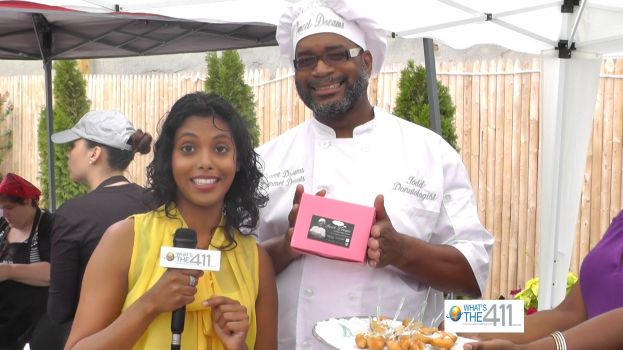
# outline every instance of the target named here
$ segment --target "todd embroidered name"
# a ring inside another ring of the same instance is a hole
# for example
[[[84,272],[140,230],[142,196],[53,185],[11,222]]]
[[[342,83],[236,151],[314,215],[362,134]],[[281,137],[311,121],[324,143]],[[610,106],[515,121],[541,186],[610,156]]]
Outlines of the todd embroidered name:
[[[423,179],[419,179],[414,177],[415,176],[411,176],[404,182],[406,183],[396,182],[394,183],[393,190],[409,194],[414,196],[421,200],[435,200],[438,195],[425,189],[426,183]]]

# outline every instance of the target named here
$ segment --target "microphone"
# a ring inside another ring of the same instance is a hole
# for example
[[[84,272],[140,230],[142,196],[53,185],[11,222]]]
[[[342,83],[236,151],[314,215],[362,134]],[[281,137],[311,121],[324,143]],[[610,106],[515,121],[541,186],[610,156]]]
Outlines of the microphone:
[[[172,336],[171,345],[171,350],[180,350],[181,342],[181,335],[184,329],[185,315],[185,306],[183,306],[172,312],[171,327]],[[196,232],[194,230],[187,228],[178,228],[174,235],[173,243],[175,248],[188,248],[192,249],[196,248],[197,242]]]

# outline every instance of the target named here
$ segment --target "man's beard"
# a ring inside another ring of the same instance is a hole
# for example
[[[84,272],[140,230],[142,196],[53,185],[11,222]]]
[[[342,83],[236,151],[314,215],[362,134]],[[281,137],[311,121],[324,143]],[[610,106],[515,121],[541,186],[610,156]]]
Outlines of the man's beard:
[[[345,95],[341,100],[323,104],[316,103],[313,99],[309,88],[302,88],[298,82],[295,84],[301,100],[312,110],[316,118],[327,120],[339,120],[343,115],[351,110],[367,90],[369,80],[369,76],[364,66],[362,66],[359,73],[359,77],[352,86],[347,88],[345,92]]]

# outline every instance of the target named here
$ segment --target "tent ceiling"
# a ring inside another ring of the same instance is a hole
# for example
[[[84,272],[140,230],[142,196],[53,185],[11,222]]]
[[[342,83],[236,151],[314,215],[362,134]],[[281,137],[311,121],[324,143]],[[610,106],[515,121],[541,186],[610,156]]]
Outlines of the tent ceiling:
[[[378,0],[356,0],[358,7],[372,16],[389,32],[401,37],[429,37],[459,49],[479,44],[496,44],[516,51],[534,53],[555,48],[560,40],[568,40],[570,28],[578,14],[578,6],[569,6],[574,0],[434,0],[383,0],[381,6]],[[284,7],[295,0],[194,0],[166,1],[127,0],[118,2],[121,9],[128,12],[145,12],[201,21],[216,22],[223,21],[277,23]],[[581,17],[574,39],[576,49],[605,54],[623,52],[623,0],[585,0]],[[110,7],[112,3],[96,0],[101,7]],[[563,7],[573,8],[574,13],[561,13]]]
[[[536,53],[556,47],[559,40],[568,40],[571,33],[565,28],[570,27],[579,14],[578,7],[571,6],[575,12],[564,13],[560,10],[567,4],[574,1],[531,0],[513,1],[471,0],[456,1],[450,0],[422,0],[415,2],[408,0],[384,0],[384,7],[374,10],[373,4],[365,1],[369,11],[374,11],[376,17],[383,26],[401,37],[432,37],[458,49],[465,48],[478,44],[495,44],[518,51]],[[574,40],[577,49],[605,54],[623,51],[623,2],[619,0],[589,0],[581,2],[583,7]],[[410,9],[405,11],[395,9]]]
[[[430,37],[460,50],[478,44],[496,44],[516,51],[534,53],[555,48],[560,40],[569,40],[569,31],[575,19],[579,14],[578,6],[572,6],[574,13],[562,13],[561,9],[569,4],[573,4],[575,0],[524,0],[520,1],[480,0],[384,0],[381,7],[377,0],[356,0],[363,11],[371,14],[388,32],[400,37]],[[166,18],[171,18],[208,23],[207,28],[202,27],[197,35],[203,41],[211,36],[232,33],[232,38],[238,39],[231,48],[249,47],[275,44],[273,33],[261,23],[277,24],[283,9],[287,4],[297,0],[181,0],[177,1],[139,0],[88,0],[40,0],[42,4],[57,5],[76,10],[155,21]],[[582,0],[583,10],[573,39],[576,49],[604,54],[623,52],[623,1],[617,0]],[[191,34],[186,47],[192,51],[213,50],[220,45],[209,45],[199,48]],[[139,53],[153,46],[153,39],[159,39],[159,32],[152,32],[141,46],[137,44]],[[197,29],[193,24],[178,24],[179,34]],[[171,53],[164,45],[145,54]],[[248,23],[242,28],[220,27],[216,22],[226,26],[232,23]],[[168,29],[163,34],[163,38],[169,38],[172,30]],[[4,16],[0,21],[0,27],[5,24]],[[129,50],[123,55],[128,56],[134,54]],[[137,24],[139,32],[146,29]],[[0,0],[0,4],[12,2]]]
[[[42,28],[48,27],[52,32],[50,59],[98,58],[167,54],[185,52],[202,52],[223,49],[233,49],[275,45],[275,25],[243,23],[204,23],[186,19],[181,20],[157,15],[118,13],[98,14],[69,10],[59,7],[34,4],[20,1],[0,1],[0,59],[42,59],[33,23],[39,23]]]

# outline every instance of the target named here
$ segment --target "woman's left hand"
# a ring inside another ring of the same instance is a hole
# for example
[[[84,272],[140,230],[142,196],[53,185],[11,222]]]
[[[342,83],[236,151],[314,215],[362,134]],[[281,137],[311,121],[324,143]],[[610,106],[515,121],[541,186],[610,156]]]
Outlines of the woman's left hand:
[[[215,296],[204,301],[203,305],[212,308],[212,318],[214,331],[227,350],[247,350],[246,339],[249,327],[249,318],[246,307],[240,304],[239,301],[222,296]]]
[[[0,282],[6,281],[6,280],[10,279],[10,270],[11,266],[8,264],[4,263],[0,263]]]
[[[509,341],[503,340],[492,340],[488,341],[473,343],[468,343],[464,345],[463,349],[466,350],[519,350],[518,346],[513,343]]]

